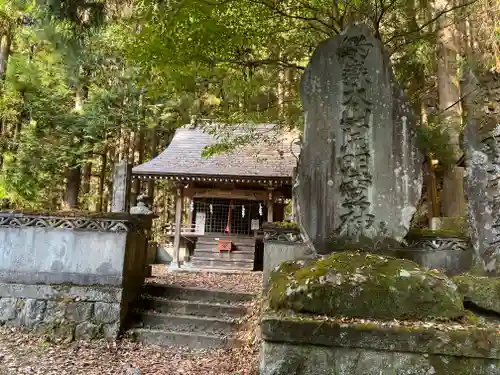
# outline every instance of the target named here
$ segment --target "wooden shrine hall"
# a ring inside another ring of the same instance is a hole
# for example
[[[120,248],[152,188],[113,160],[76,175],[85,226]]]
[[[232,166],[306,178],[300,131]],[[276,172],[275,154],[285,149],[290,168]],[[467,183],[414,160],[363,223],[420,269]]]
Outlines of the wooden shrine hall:
[[[281,131],[269,124],[258,124],[251,129],[256,141],[229,152],[206,157],[201,156],[206,147],[216,143],[216,138],[197,126],[190,125],[177,129],[169,146],[155,158],[132,169],[132,177],[142,179],[167,179],[172,181],[176,196],[175,222],[166,224],[165,236],[173,239],[173,260],[171,267],[183,267],[201,269],[256,270],[262,266],[263,244],[260,230],[264,222],[281,221],[285,219],[285,202],[292,197],[292,175],[297,162],[299,147],[295,143],[298,134]],[[179,255],[181,246],[188,249],[184,264]],[[242,133],[246,130],[235,127],[233,133]],[[260,139],[274,139],[271,143]]]

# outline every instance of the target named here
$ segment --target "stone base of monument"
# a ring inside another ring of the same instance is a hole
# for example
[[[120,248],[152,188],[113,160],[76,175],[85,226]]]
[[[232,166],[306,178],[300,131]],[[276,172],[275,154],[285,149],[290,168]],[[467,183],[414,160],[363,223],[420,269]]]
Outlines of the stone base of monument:
[[[269,278],[273,270],[282,263],[286,261],[292,261],[313,258],[315,255],[311,249],[301,240],[300,233],[297,229],[291,228],[279,228],[268,224],[263,226],[264,236],[263,272],[263,289],[265,292],[268,288]]]
[[[500,374],[500,336],[495,329],[486,330],[473,328],[464,328],[458,329],[452,324],[434,324],[426,322],[407,324],[344,320],[331,320],[298,316],[281,316],[267,313],[263,318],[260,375],[286,375],[290,374],[311,375],[377,375],[381,374],[400,375],[495,375]]]
[[[417,233],[413,232],[407,237],[407,241],[404,247],[386,249],[380,252],[386,255],[413,261],[419,265],[431,269],[437,269],[449,276],[458,275],[469,271],[473,268],[474,262],[474,252],[469,239],[460,234],[449,231],[435,231],[428,230]]]
[[[500,313],[499,280],[466,275],[450,278],[436,270],[427,270],[408,260],[392,258],[374,254],[343,252],[321,259],[282,263],[271,276],[269,291],[266,297],[261,323],[262,339],[260,375],[282,375],[289,374],[312,375],[377,375],[381,374],[488,375],[500,375],[500,334],[498,317]]]

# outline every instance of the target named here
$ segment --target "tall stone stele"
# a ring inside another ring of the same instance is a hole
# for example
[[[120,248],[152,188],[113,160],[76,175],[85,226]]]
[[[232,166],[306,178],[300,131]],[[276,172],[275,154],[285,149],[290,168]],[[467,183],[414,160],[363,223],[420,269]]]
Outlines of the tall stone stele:
[[[465,190],[468,206],[468,216],[471,238],[479,264],[487,274],[498,275],[498,263],[500,259],[500,74],[492,72],[474,72],[467,70],[461,82],[462,100],[463,109],[466,114],[466,123],[464,131],[464,141],[466,160]]]
[[[304,235],[320,255],[341,249],[346,244],[374,249],[386,239],[399,241],[406,235],[421,195],[423,158],[416,145],[415,120],[400,88],[395,79],[388,55],[381,44],[364,24],[350,28],[342,34],[321,43],[312,56],[301,81],[301,97],[305,112],[304,136],[294,188],[296,216]]]

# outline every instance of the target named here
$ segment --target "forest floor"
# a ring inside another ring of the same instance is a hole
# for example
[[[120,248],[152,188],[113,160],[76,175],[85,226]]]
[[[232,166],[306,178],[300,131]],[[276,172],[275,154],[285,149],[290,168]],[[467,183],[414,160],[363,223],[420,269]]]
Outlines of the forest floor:
[[[61,342],[49,341],[45,338],[29,334],[13,328],[0,327],[0,375],[34,374],[55,375],[189,375],[258,375],[257,364],[259,335],[257,331],[260,302],[254,301],[249,303],[252,312],[238,334],[242,343],[239,347],[221,350],[205,351],[193,351],[171,347],[167,348],[139,344],[125,339],[110,343],[104,341],[82,342]],[[183,273],[167,274],[162,266],[153,270],[154,281],[192,287],[226,289],[233,291],[260,293],[262,282],[262,273],[247,274]]]

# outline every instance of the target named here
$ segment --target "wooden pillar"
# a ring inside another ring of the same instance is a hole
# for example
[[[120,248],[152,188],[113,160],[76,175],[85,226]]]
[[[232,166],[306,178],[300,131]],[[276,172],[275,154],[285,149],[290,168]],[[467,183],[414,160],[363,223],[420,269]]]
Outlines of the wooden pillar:
[[[190,197],[188,198],[187,199],[187,225],[188,223],[190,227],[190,229],[193,223],[193,212],[191,209],[191,205],[195,204],[194,203],[193,199]]]
[[[183,202],[183,198],[184,188],[182,184],[177,184],[176,189],[176,198],[175,221],[174,246],[174,257],[173,261],[172,266],[177,268],[180,267],[180,255],[179,257],[180,249],[180,240],[182,220]]]
[[[273,191],[273,189],[269,189],[268,194],[268,215],[267,219],[268,223],[272,223],[273,221],[274,202]]]

